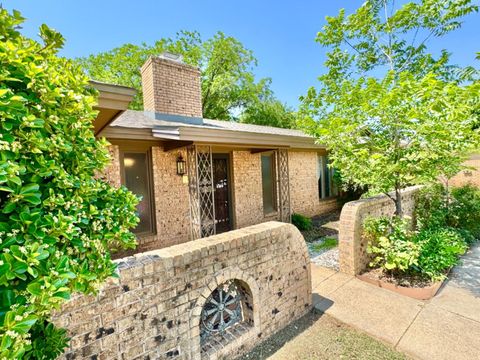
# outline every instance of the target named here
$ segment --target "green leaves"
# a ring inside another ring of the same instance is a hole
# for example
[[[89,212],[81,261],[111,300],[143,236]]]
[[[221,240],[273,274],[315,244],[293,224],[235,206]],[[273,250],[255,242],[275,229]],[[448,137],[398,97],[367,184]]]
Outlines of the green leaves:
[[[203,116],[210,119],[230,120],[234,118],[234,110],[242,110],[257,105],[258,100],[271,97],[270,84],[270,79],[261,79],[256,82],[253,70],[257,62],[251,50],[245,48],[243,44],[236,39],[221,32],[217,32],[211,39],[203,40],[198,32],[180,31],[175,38],[164,38],[157,41],[152,45],[138,45],[126,44],[112,50],[77,60],[85,70],[92,78],[104,81],[133,87],[138,90],[134,101],[129,105],[133,109],[143,109],[141,78],[139,69],[149,56],[157,56],[163,52],[167,51],[183,55],[185,63],[201,68],[201,84],[203,103]]]
[[[18,32],[17,27],[23,20],[18,12],[11,14],[0,8],[0,254],[0,359],[56,358],[67,345],[66,333],[49,323],[52,311],[59,308],[76,291],[94,293],[105,279],[114,273],[115,266],[111,260],[109,250],[135,247],[135,239],[130,230],[138,221],[135,215],[137,198],[125,189],[116,189],[95,178],[96,173],[103,170],[109,160],[106,142],[95,138],[91,125],[96,115],[94,93],[89,87],[88,79],[75,64],[56,55],[63,42],[61,35],[45,26],[40,29],[44,44],[28,39]]]
[[[46,46],[54,50],[55,52],[62,48],[64,44],[64,39],[62,35],[58,32],[50,28],[45,24],[40,25],[40,36],[43,40]]]
[[[41,203],[41,193],[38,188],[40,188],[38,184],[28,184],[24,186],[20,190],[19,194],[23,200],[28,202],[33,205],[37,205]]]
[[[392,1],[368,0],[355,13],[347,16],[342,9],[337,17],[327,18],[327,23],[316,39],[323,45],[330,47],[325,64],[328,71],[320,77],[321,86],[319,90],[312,88],[302,99],[300,126],[329,148],[333,166],[340,171],[346,187],[368,188],[370,194],[387,193],[393,190],[397,191],[409,185],[434,182],[441,176],[451,177],[462,168],[462,163],[469,152],[480,148],[480,133],[476,129],[479,123],[480,81],[464,82],[475,77],[474,71],[461,71],[448,63],[449,55],[445,50],[437,59],[427,52],[426,42],[419,39],[425,32],[427,37],[440,36],[456,27],[462,17],[478,9],[469,1],[444,0],[440,1],[425,0],[403,4],[399,7]],[[397,200],[397,214],[401,216],[401,201]]]

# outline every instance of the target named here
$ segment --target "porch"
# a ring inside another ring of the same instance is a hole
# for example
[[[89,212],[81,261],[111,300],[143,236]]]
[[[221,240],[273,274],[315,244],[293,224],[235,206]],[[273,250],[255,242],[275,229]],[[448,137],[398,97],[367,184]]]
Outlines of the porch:
[[[250,153],[256,158],[260,157],[260,179],[255,164],[249,164],[251,172],[247,169],[238,174],[233,170],[241,164],[234,164],[242,161],[237,153],[227,148],[221,148],[210,145],[191,145],[186,148],[187,156],[186,182],[188,182],[190,213],[190,239],[196,239],[206,237],[241,227],[238,223],[242,224],[240,212],[243,201],[238,196],[255,196],[258,205],[262,205],[262,210],[257,206],[249,206],[250,211],[255,209],[257,219],[270,220],[276,220],[289,223],[291,216],[288,153],[286,149],[251,149]],[[241,194],[242,190],[248,189],[247,176],[261,182],[261,195],[258,190],[258,186],[250,188],[250,194]],[[252,218],[249,222],[253,223],[256,221]]]
[[[278,146],[207,143],[188,143],[162,139],[122,139],[109,137],[113,160],[105,175],[110,182],[116,185],[125,185],[143,198],[138,208],[142,226],[137,229],[138,247],[136,252],[148,251],[181,243],[191,240],[272,220],[289,222],[292,211],[311,216],[331,211],[339,205],[334,197],[321,199],[319,193],[318,163],[325,151],[321,149],[294,149]]]

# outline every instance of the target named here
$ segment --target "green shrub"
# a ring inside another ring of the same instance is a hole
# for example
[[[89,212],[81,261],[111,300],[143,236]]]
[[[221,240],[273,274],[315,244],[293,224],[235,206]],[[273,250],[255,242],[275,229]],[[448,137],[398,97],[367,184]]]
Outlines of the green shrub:
[[[303,216],[304,215],[294,213],[291,218],[292,224],[296,226],[300,231],[307,231],[312,229],[312,221],[309,217]]]
[[[440,183],[432,186],[423,188],[420,192],[417,201],[415,213],[417,224],[419,230],[426,229],[454,228],[458,230],[467,242],[471,243],[476,239],[480,238],[480,189],[474,187],[470,185],[452,189],[448,191]]]
[[[420,190],[416,200],[415,217],[418,229],[429,228],[439,228],[447,226],[447,218],[448,214],[447,209],[448,195],[446,190],[442,184],[435,184],[433,185],[424,187]]]
[[[0,340],[0,359],[18,359],[22,358],[53,359],[66,347],[65,332],[50,323],[51,312],[67,300],[73,292],[95,293],[101,283],[115,273],[116,266],[111,260],[110,249],[135,247],[135,237],[129,230],[139,222],[135,214],[137,198],[124,188],[113,188],[103,180],[95,178],[95,174],[108,164],[107,142],[94,137],[92,123],[95,117],[96,92],[89,88],[88,79],[72,61],[56,56],[63,43],[63,37],[43,24],[40,29],[43,44],[24,37],[17,29],[24,20],[16,10],[12,14],[0,7]]]
[[[364,235],[368,243],[367,252],[373,256],[370,266],[376,268],[380,268],[385,271],[396,275],[413,274],[420,275],[431,280],[440,280],[444,278],[446,271],[458,263],[459,256],[465,253],[467,244],[461,231],[453,228],[424,228],[418,232],[412,231],[410,221],[405,219],[381,217],[367,219],[364,226]]]
[[[480,237],[480,189],[469,185],[452,189],[451,194],[454,200],[450,205],[449,210],[449,221],[448,225],[455,228],[468,231],[474,238],[479,239]]]
[[[420,246],[420,252],[417,263],[418,271],[433,280],[442,280],[449,269],[458,263],[460,255],[463,255],[467,249],[467,244],[462,236],[457,230],[450,228],[443,228],[439,229],[425,229],[418,233],[412,240]]]
[[[382,218],[369,218],[365,223],[365,230],[364,235],[368,241],[367,252],[373,256],[370,266],[376,268],[380,268],[387,272],[396,273],[408,272],[417,262],[420,252],[420,246],[411,241],[410,223],[407,219],[380,217]]]

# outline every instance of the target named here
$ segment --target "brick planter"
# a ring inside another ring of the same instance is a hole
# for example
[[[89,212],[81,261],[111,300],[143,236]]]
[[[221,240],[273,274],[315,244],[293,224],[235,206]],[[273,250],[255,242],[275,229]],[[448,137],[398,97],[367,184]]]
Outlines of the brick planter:
[[[356,275],[357,278],[368,283],[397,293],[406,296],[416,299],[421,300],[428,300],[434,297],[442,285],[443,281],[436,282],[430,286],[424,287],[408,287],[400,286],[384,281],[370,277],[368,274],[363,274],[359,275]]]

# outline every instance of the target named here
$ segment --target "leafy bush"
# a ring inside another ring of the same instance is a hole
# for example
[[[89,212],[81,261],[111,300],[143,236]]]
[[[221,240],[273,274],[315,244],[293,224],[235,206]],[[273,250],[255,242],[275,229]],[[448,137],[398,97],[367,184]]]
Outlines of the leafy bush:
[[[467,185],[462,187],[452,189],[451,193],[454,200],[450,205],[449,210],[449,226],[468,231],[474,238],[479,239],[480,237],[480,189],[476,188],[471,185]]]
[[[312,221],[309,217],[303,216],[304,215],[294,213],[291,220],[293,225],[294,225],[301,231],[307,231],[312,229]]]
[[[439,183],[421,190],[417,199],[416,214],[415,213],[419,230],[424,229],[453,228],[458,229],[466,241],[470,243],[476,239],[480,238],[480,189],[474,187],[469,185],[453,189],[449,191]]]
[[[138,199],[124,188],[116,189],[94,175],[106,166],[109,160],[106,141],[94,138],[92,124],[97,112],[93,110],[96,100],[96,92],[88,87],[88,78],[70,61],[56,55],[63,42],[63,37],[43,24],[40,29],[43,44],[24,37],[17,29],[24,20],[16,10],[12,14],[0,8],[0,339],[0,359],[34,358],[39,359],[54,359],[66,346],[65,332],[50,323],[51,312],[67,300],[73,292],[93,293],[107,277],[114,275],[116,267],[110,256],[110,249],[135,247],[134,235],[129,231],[139,222],[134,213]]]
[[[421,250],[419,245],[411,241],[410,221],[396,217],[392,218],[380,217],[382,218],[370,218],[365,223],[365,235],[368,241],[367,253],[372,254],[373,258],[370,264],[371,267],[378,267],[388,272],[395,273],[409,271],[417,262]]]
[[[405,219],[381,217],[367,219],[364,226],[364,235],[368,242],[367,252],[374,256],[369,265],[375,268],[380,268],[386,272],[398,275],[411,274],[420,275],[434,281],[444,279],[446,271],[458,263],[459,256],[465,253],[468,246],[460,230],[452,228],[425,228],[417,232],[411,230],[411,222]]]
[[[415,215],[418,229],[429,228],[440,228],[446,226],[447,222],[447,203],[448,201],[446,189],[440,184],[436,184],[424,187],[420,190],[416,200]]]
[[[460,233],[454,229],[450,228],[442,228],[440,229],[425,229],[420,232],[414,237],[413,241],[419,245],[421,250],[418,259],[417,263],[419,271],[433,280],[442,280],[445,276],[446,271],[458,263],[459,256],[464,254],[467,249],[467,245],[464,239]]]

